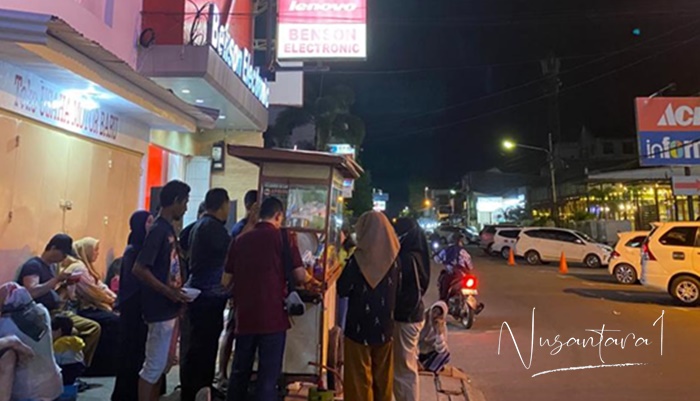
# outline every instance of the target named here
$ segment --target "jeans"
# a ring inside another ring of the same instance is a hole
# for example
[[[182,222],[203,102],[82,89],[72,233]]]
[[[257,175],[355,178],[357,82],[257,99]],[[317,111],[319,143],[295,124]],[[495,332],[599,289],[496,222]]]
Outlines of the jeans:
[[[255,401],[277,401],[278,397],[277,386],[282,370],[286,337],[286,331],[272,334],[260,335],[237,335],[234,355],[233,366],[227,397],[227,401],[246,401],[256,353],[258,357],[258,366]]]
[[[182,323],[180,377],[182,388],[182,401],[194,401],[197,392],[203,387],[211,387],[214,380],[219,337],[223,329],[223,316],[227,299],[219,297],[210,297],[202,295],[187,307]]]

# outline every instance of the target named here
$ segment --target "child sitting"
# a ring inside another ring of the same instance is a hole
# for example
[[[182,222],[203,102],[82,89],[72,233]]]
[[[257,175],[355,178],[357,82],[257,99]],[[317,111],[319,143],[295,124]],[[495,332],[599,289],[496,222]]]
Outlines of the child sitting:
[[[73,335],[73,322],[69,317],[62,315],[58,315],[53,318],[51,325],[52,329],[53,347],[56,361],[62,372],[64,386],[74,385],[77,379],[84,372],[85,368],[83,349],[85,348],[85,343],[81,338]]]
[[[425,325],[421,331],[419,338],[419,361],[423,370],[429,371],[433,373],[439,373],[450,360],[450,353],[447,344],[447,330],[446,319],[448,311],[447,303],[440,301],[434,304],[425,313]]]

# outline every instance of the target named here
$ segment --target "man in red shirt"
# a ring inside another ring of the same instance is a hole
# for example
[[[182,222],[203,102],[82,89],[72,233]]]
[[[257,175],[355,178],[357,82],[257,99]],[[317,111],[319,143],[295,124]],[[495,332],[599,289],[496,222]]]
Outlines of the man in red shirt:
[[[243,401],[247,399],[248,387],[256,354],[258,355],[257,387],[256,401],[277,401],[276,386],[281,375],[286,337],[286,331],[291,327],[285,305],[288,278],[296,284],[303,284],[307,278],[298,248],[293,237],[281,229],[285,216],[283,203],[277,198],[267,198],[260,207],[260,222],[250,231],[238,237],[229,249],[226,267],[226,272],[232,275],[232,286],[236,317],[236,346],[227,397],[227,401]],[[289,248],[286,253],[291,261],[285,268],[283,242],[289,243]],[[288,235],[288,241],[283,241],[283,235]]]

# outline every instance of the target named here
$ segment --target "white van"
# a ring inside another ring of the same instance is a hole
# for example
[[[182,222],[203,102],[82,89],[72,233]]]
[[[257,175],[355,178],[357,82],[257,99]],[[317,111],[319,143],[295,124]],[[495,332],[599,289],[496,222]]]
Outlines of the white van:
[[[646,287],[669,293],[673,297],[682,303],[688,305],[700,305],[700,240],[697,236],[700,232],[700,222],[669,222],[667,223],[654,223],[651,232],[642,246],[641,251],[642,271],[640,281]]]
[[[493,242],[490,249],[493,255],[499,255],[507,260],[509,257],[511,248],[514,248],[517,238],[520,233],[521,229],[517,228],[498,228],[493,238]]]
[[[561,228],[524,228],[518,237],[515,254],[525,258],[529,264],[536,265],[545,262],[559,261],[563,251],[568,262],[582,263],[588,267],[595,268],[607,265],[613,249],[606,245],[598,243],[585,234],[580,232]]]

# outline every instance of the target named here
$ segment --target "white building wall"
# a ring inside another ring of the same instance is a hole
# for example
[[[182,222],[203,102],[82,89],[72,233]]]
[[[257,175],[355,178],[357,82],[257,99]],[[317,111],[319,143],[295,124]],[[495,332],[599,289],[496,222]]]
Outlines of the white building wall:
[[[1,0],[0,9],[53,15],[63,20],[86,37],[94,41],[136,69],[137,53],[137,44],[141,29],[141,13],[143,4],[143,0]]]

